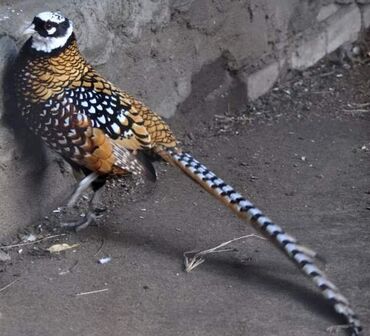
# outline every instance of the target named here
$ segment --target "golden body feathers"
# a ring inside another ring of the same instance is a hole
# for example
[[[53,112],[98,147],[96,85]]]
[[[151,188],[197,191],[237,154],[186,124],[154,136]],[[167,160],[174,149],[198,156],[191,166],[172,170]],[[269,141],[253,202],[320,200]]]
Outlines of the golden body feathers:
[[[143,104],[119,89],[101,76],[88,64],[80,53],[74,37],[64,50],[54,55],[42,55],[28,58],[24,61],[20,60],[20,66],[16,76],[17,90],[20,97],[19,101],[22,114],[31,128],[37,133],[54,149],[59,152],[65,157],[90,170],[102,174],[118,174],[137,171],[139,165],[135,166],[135,152],[141,150],[159,150],[164,147],[176,147],[176,139],[166,123],[156,114]],[[127,157],[121,153],[127,152]]]

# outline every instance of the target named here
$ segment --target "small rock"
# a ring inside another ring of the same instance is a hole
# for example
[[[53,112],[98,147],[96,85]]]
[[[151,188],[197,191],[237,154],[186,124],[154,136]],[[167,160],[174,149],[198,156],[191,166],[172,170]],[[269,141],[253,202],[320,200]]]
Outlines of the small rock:
[[[21,238],[23,242],[32,242],[36,241],[37,237],[34,234],[30,233],[30,234],[22,236]]]
[[[355,45],[352,49],[352,53],[356,56],[359,56],[361,53],[361,49],[360,47],[356,45],[356,47]]]
[[[105,264],[109,263],[112,259],[111,257],[103,257],[99,259],[98,262],[100,264]]]
[[[9,254],[1,250],[0,251],[0,262],[6,262],[11,260],[11,258]]]

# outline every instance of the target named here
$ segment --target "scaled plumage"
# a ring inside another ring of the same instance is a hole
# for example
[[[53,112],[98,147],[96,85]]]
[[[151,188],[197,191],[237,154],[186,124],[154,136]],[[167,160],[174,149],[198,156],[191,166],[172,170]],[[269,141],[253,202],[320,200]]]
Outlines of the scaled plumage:
[[[15,78],[18,106],[27,125],[47,143],[50,147],[58,152],[75,167],[82,169],[87,176],[77,187],[70,204],[91,184],[95,192],[102,187],[107,176],[122,175],[129,173],[154,175],[153,167],[141,156],[150,151],[159,155],[165,160],[178,167],[187,175],[274,243],[306,275],[311,278],[323,295],[332,305],[337,313],[345,318],[354,336],[360,335],[361,325],[346,299],[337,288],[314,263],[315,254],[275,224],[251,203],[189,154],[181,151],[168,125],[156,114],[144,105],[100,76],[79,52],[71,21],[57,13],[44,12],[36,16],[29,31],[34,33],[21,50],[16,63]],[[83,222],[78,223],[79,227],[85,227],[94,220],[95,193],[91,201],[90,211]]]

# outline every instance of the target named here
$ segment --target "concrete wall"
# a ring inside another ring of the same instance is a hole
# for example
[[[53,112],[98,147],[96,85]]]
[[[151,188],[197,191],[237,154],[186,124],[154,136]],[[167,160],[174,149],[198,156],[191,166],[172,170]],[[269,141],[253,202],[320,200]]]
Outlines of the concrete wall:
[[[24,41],[21,32],[37,12],[48,10],[60,10],[74,21],[77,34],[83,53],[105,75],[120,86],[140,98],[165,117],[173,116],[176,111],[184,113],[190,109],[199,109],[199,120],[202,120],[202,110],[215,111],[226,110],[243,111],[248,100],[255,99],[269,90],[278,78],[290,68],[305,69],[346,42],[355,40],[360,30],[370,25],[370,0],[315,0],[243,0],[239,1],[225,0],[66,0],[62,1],[24,0],[0,1],[0,76],[4,75],[4,70]],[[5,118],[2,96],[0,105],[0,236],[35,220],[60,201],[72,182],[70,175],[55,157],[42,150],[40,144],[18,123],[12,101],[8,100]],[[0,87],[9,93],[9,83],[1,80]]]

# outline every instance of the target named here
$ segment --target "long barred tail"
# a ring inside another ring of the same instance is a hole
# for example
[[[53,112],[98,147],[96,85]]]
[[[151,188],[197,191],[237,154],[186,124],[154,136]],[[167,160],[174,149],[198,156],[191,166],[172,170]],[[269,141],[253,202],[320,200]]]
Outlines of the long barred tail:
[[[347,322],[353,336],[359,336],[362,329],[360,322],[358,318],[352,309],[347,299],[342,295],[338,289],[314,263],[313,258],[316,254],[309,249],[299,244],[296,239],[286,233],[282,228],[275,224],[250,202],[243,197],[206,167],[200,163],[189,154],[172,149],[167,149],[159,153],[165,160],[177,166],[187,175],[222,202],[241,218],[245,220],[282,250],[287,256],[304,274],[310,278],[320,290],[323,295],[332,305],[337,313],[343,317]]]

